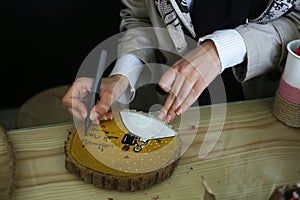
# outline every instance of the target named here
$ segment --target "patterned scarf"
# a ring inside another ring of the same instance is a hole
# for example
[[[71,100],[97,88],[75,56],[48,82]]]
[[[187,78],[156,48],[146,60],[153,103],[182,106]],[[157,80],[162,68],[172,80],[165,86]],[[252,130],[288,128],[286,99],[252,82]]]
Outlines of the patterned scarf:
[[[273,20],[287,13],[295,7],[296,0],[273,0],[272,2],[262,14],[261,16],[254,20],[255,21],[262,23],[268,22]],[[299,5],[299,0],[298,3]]]
[[[186,49],[187,45],[183,29],[185,27],[191,34],[195,39],[196,37],[195,31],[194,29],[189,11],[188,10],[187,4],[186,0],[155,0],[156,7],[165,24],[178,52],[182,52]],[[283,15],[289,11],[294,8],[296,0],[272,0],[268,6],[262,14],[256,19],[250,20],[252,22],[261,23],[265,23],[273,20]],[[200,0],[193,0],[198,1]]]
[[[187,46],[187,43],[185,39],[183,28],[183,26],[189,30],[194,37],[195,35],[194,30],[190,15],[188,9],[186,0],[155,0],[155,3],[160,14],[162,18],[175,45],[176,49],[180,52],[184,50]]]

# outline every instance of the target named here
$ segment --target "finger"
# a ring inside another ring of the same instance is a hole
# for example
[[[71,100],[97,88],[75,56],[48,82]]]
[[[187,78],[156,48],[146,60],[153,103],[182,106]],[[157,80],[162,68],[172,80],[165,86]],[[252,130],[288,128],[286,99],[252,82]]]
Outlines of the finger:
[[[167,116],[165,117],[165,121],[168,122],[174,121],[172,120],[174,119],[176,115],[175,112],[168,112]]]
[[[167,118],[167,114],[169,113],[169,109],[173,103],[176,98],[176,96],[180,89],[184,81],[184,79],[178,72],[173,69],[169,70],[162,76],[162,77],[159,84],[162,89],[169,93],[169,94],[165,101],[164,105],[160,111],[158,115],[158,118],[163,120],[164,118],[166,121],[170,121]]]
[[[182,86],[184,83],[184,78],[181,74],[177,73],[177,75],[172,86],[169,94],[167,99],[166,100],[164,104],[164,106],[169,112],[170,108],[174,102],[178,97],[179,92],[182,90]]]
[[[83,83],[85,82],[81,83],[80,81],[76,81],[79,83],[75,84],[75,82],[72,87],[70,89],[66,95],[68,95],[68,97],[72,98],[76,98],[82,100],[82,101],[89,95],[91,91],[90,87],[89,90],[86,85],[86,84],[90,84],[88,83]]]
[[[166,119],[165,120],[168,121],[167,118],[166,120],[168,114],[169,112],[169,108],[172,103],[176,97],[175,96],[173,93],[169,93],[169,94],[165,102],[163,107],[161,109],[157,117],[162,120]]]
[[[103,115],[107,113],[109,111],[113,101],[113,89],[109,88],[107,89],[102,89],[100,92],[100,96],[98,101],[96,105],[95,106],[95,110],[99,115]]]
[[[201,81],[197,81],[195,85],[193,87],[191,91],[184,101],[182,103],[179,108],[178,108],[176,112],[179,112],[184,113],[198,98],[204,90],[207,87]]]
[[[62,99],[62,103],[66,106],[68,107],[72,107],[72,99],[73,87],[70,87],[63,97]]]
[[[184,82],[181,87],[177,94],[175,99],[169,110],[170,113],[175,113],[178,115],[180,115],[182,111],[181,111],[180,107],[182,103],[186,98],[192,91],[194,84],[198,81],[201,76],[198,71],[197,71],[193,65],[186,65],[186,67],[181,69],[180,68],[180,73],[183,74],[184,78]]]
[[[106,116],[108,120],[112,120],[113,118],[112,112],[111,114],[110,112],[106,114]]]
[[[78,91],[75,86],[72,86],[66,93],[63,97],[62,99],[62,103],[69,108],[71,108],[78,111],[79,112],[81,112],[81,115],[86,116],[86,109],[85,105],[78,99],[82,98],[88,94],[86,91],[88,90],[82,90],[82,92]],[[72,115],[72,111],[70,111],[71,113]]]
[[[83,118],[86,118],[87,114],[87,109],[84,103],[78,99],[77,98],[73,98],[72,101],[72,110],[75,110],[80,113],[80,116],[81,114]]]
[[[168,112],[171,113],[175,113],[176,115],[180,115],[182,112],[181,108],[180,110],[181,105],[183,102],[191,92],[192,90],[192,86],[188,80],[186,80],[181,87],[181,88],[171,106]]]
[[[166,118],[168,111],[165,107],[162,107],[157,116],[157,118],[162,119],[160,120],[164,120]]]
[[[94,107],[93,110],[91,112],[90,119],[91,119],[93,123],[95,123],[99,125],[101,121],[110,120],[114,119],[113,118],[113,115],[109,112],[101,115],[96,112],[95,111]]]
[[[176,77],[177,72],[172,68],[169,68],[162,76],[159,82],[159,84],[160,88],[164,90],[166,92],[170,92],[172,85]]]
[[[112,120],[113,118],[113,117],[112,113],[108,112],[107,112],[103,114],[98,114],[95,109],[96,109],[96,105],[92,110],[90,115],[90,119],[91,119],[93,123],[95,123],[99,125],[101,121],[106,120]]]
[[[113,115],[109,112],[109,113],[104,114],[99,117],[100,121],[105,120],[112,120],[113,119]]]
[[[72,113],[73,117],[80,119],[85,118],[87,114],[85,105],[79,100],[74,98],[68,98],[67,101],[65,97],[64,100],[64,104],[69,106],[67,106],[67,110],[71,115]],[[67,102],[72,102],[70,103],[65,103]]]

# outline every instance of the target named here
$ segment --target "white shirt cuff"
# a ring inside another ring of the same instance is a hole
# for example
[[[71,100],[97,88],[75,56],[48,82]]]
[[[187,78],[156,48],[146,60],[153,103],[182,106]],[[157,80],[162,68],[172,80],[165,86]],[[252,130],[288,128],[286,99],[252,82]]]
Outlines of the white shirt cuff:
[[[135,87],[138,79],[142,71],[143,67],[143,63],[140,59],[135,56],[131,54],[127,54],[122,56],[117,60],[115,65],[110,75],[111,76],[116,74],[120,74],[128,78],[130,84],[126,91],[123,93],[117,101],[124,104],[128,104],[134,98],[135,94]]]
[[[243,39],[239,33],[234,29],[226,29],[228,30],[224,30],[216,31],[211,34],[206,36],[199,39],[199,43],[201,43],[206,40],[209,39],[213,41],[217,49],[221,63],[222,70],[220,71],[222,72],[227,68],[237,65],[244,61],[246,54],[246,47]]]

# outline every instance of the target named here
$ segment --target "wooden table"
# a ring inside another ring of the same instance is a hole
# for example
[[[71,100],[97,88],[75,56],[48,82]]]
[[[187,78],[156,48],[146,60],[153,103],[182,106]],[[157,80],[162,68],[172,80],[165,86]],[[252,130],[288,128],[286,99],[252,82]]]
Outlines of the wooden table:
[[[205,179],[218,200],[231,199],[256,199],[260,200],[268,199],[275,187],[284,184],[292,184],[300,182],[300,129],[291,128],[284,125],[272,116],[273,98],[257,100],[214,105],[214,109],[226,110],[226,116],[223,130],[212,150],[203,158],[199,158],[199,151],[209,127],[213,128],[222,125],[222,120],[216,120],[215,124],[210,123],[211,106],[200,107],[200,123],[194,120],[194,114],[198,112],[198,108],[191,108],[186,115],[190,117],[190,121],[179,128],[187,130],[199,126],[197,134],[188,150],[183,155],[173,175],[168,179],[144,191],[130,192],[121,192],[102,190],[78,180],[75,176],[66,171],[64,165],[64,143],[68,131],[74,124],[63,124],[7,131],[14,146],[17,162],[15,199],[29,200],[44,199],[90,199],[105,200],[111,198],[115,200],[144,199],[176,199],[203,199],[204,191],[201,181],[201,176]],[[178,128],[178,119],[173,125]]]

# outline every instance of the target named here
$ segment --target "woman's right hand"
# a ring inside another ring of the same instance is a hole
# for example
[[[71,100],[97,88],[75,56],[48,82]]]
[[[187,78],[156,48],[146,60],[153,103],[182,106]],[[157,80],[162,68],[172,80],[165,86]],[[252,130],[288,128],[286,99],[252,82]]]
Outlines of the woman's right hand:
[[[92,109],[90,116],[91,120],[95,123],[100,123],[100,120],[105,120],[112,119],[113,115],[110,112],[110,108],[113,103],[124,93],[127,88],[129,84],[129,80],[125,76],[117,74],[107,78],[102,78],[99,94],[99,98],[96,105]],[[82,121],[88,116],[87,109],[85,101],[92,89],[93,82],[93,78],[81,77],[77,79],[72,85],[65,94],[62,99],[63,104],[68,107],[68,112],[73,115],[73,117],[81,121]]]

